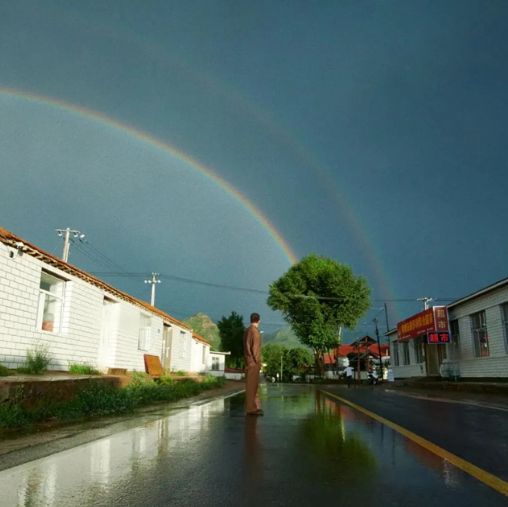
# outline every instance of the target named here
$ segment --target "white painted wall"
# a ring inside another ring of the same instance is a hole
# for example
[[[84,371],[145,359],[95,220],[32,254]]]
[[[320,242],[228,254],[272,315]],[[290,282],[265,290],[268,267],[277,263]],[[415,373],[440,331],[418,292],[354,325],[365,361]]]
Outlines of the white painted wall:
[[[224,369],[225,371],[225,357],[227,357],[223,354],[219,354],[212,351],[210,351],[208,355],[207,362],[207,372],[215,376],[224,376],[225,374]],[[219,360],[219,369],[217,370],[212,370],[212,358],[216,356]]]
[[[50,365],[51,369],[66,369],[69,361],[75,360],[84,361],[96,366],[100,334],[103,295],[99,289],[54,268],[45,265],[40,261],[26,254],[20,256],[16,253],[14,258],[10,259],[8,253],[10,249],[0,242],[0,363],[12,368],[20,366],[25,359],[27,350],[37,344],[47,344],[54,359]],[[61,329],[57,332],[42,331],[38,323],[39,291],[41,272],[43,267],[57,276],[68,280],[65,287],[64,303]]]
[[[177,326],[173,326],[172,344],[171,365],[171,372],[181,371],[190,372],[191,370],[191,354],[193,338],[192,337],[192,333],[188,330],[181,328]]]
[[[508,353],[507,338],[503,329],[502,312],[501,305],[508,302],[508,286],[490,292],[456,306],[449,309],[449,320],[459,319],[460,347],[458,364],[461,377],[508,377]],[[489,339],[490,357],[474,357],[474,351],[473,338],[471,330],[470,317],[474,313],[485,310],[487,329]]]
[[[210,346],[209,346],[202,342],[193,338],[191,339],[192,347],[191,364],[190,371],[196,373],[206,373],[208,370],[208,363],[210,350]],[[203,360],[203,349],[205,350],[204,361]]]
[[[390,361],[394,374],[394,379],[403,379],[413,377],[422,377],[426,376],[426,369],[425,362],[417,363],[416,358],[415,343],[415,339],[408,340],[409,346],[410,365],[403,365],[404,356],[402,343],[397,342],[397,334],[396,331],[389,335],[390,343]],[[395,366],[395,349],[398,348],[399,366]]]
[[[83,280],[63,272],[25,253],[21,256],[14,250],[0,242],[0,364],[16,369],[24,362],[27,350],[38,344],[47,344],[54,359],[48,368],[66,370],[70,362],[85,362],[93,366],[126,368],[132,370],[145,371],[143,354],[162,355],[163,318],[126,301],[120,300]],[[61,322],[58,332],[43,331],[38,320],[40,282],[42,269],[66,281]],[[172,370],[191,371],[192,340],[190,331],[170,323],[174,330],[174,348],[172,356]],[[99,354],[103,316],[103,301],[105,296],[115,301],[111,314],[108,352],[99,365]],[[150,337],[148,350],[138,350],[140,319],[142,314],[150,316]],[[180,331],[184,331],[187,348],[185,359],[181,357]],[[9,251],[15,252],[14,258],[9,258]]]

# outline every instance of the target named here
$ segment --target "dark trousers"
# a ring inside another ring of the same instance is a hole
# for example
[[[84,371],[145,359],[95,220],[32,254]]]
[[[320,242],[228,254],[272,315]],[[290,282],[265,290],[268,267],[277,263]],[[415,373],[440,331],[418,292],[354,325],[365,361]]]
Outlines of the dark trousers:
[[[347,384],[348,388],[350,388],[352,379],[352,376],[347,376]]]
[[[258,408],[256,402],[256,397],[258,389],[259,381],[260,368],[260,364],[254,363],[246,367],[245,371],[246,377],[246,412],[248,413],[255,412]]]

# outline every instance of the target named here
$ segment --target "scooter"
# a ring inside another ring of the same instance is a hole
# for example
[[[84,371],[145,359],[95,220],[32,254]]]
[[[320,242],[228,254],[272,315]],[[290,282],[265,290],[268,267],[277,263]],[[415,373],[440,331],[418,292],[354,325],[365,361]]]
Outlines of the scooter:
[[[378,383],[378,377],[376,372],[369,372],[368,375],[368,381],[369,385],[377,385]]]

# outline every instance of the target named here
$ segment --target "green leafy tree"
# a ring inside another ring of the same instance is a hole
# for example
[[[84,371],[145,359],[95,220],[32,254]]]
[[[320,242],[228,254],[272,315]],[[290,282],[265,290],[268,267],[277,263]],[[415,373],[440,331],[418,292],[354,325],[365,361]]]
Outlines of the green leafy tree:
[[[279,373],[280,375],[281,359],[288,350],[284,346],[277,344],[268,344],[262,347],[262,361],[265,366],[263,368],[265,375],[269,377],[275,377]]]
[[[285,352],[283,360],[283,374],[284,380],[292,381],[293,377],[297,375],[301,375],[308,370],[309,366],[313,363],[313,357],[309,350],[304,348],[298,347]]]
[[[231,352],[231,356],[226,356],[226,366],[233,368],[244,368],[243,336],[245,328],[242,316],[233,311],[229,317],[223,316],[221,320],[217,323],[219,329],[221,345],[220,346],[220,350],[226,352]]]
[[[293,266],[281,277],[271,285],[267,303],[269,307],[282,313],[284,318],[291,326],[300,342],[313,350],[317,371],[322,372],[323,366],[323,354],[340,344],[340,331],[342,327],[353,330],[370,307],[370,289],[365,278],[361,276],[356,276],[350,267],[325,257],[311,254]]]

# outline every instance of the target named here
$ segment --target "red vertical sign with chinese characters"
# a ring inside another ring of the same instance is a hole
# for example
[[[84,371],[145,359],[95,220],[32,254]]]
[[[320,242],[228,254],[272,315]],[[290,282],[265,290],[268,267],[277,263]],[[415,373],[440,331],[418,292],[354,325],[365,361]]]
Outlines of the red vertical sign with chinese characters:
[[[434,323],[436,332],[449,332],[449,328],[448,317],[446,307],[433,307],[434,315]]]

